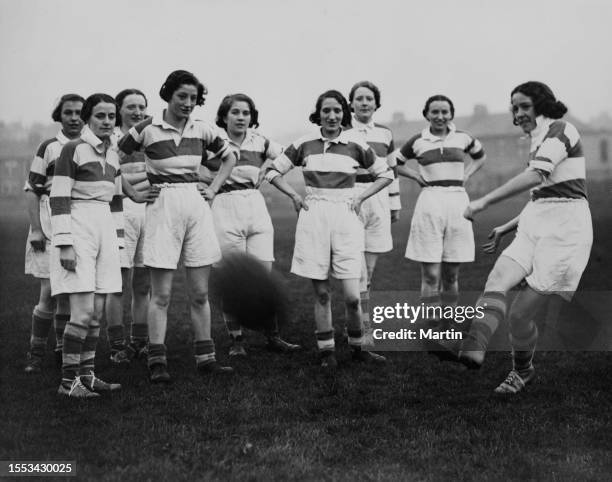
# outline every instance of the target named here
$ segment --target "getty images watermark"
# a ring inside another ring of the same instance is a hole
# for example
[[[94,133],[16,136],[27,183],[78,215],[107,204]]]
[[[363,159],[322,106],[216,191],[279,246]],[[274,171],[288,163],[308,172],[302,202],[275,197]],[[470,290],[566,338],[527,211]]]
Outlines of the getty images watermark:
[[[472,323],[483,319],[486,315],[484,306],[478,306],[477,301],[482,292],[461,292],[456,306],[432,305],[422,302],[419,291],[374,291],[370,295],[369,309],[371,329],[372,349],[378,351],[428,351],[432,346],[430,342],[465,339]],[[612,351],[612,325],[609,321],[612,310],[612,291],[578,291],[569,302],[565,292],[549,295],[537,313],[531,315],[539,330],[538,349],[553,351]],[[510,320],[506,319],[500,323],[488,346],[489,351],[507,351],[511,349],[508,328]],[[507,308],[509,313],[517,291],[511,291],[507,297]]]
[[[484,318],[484,306],[433,306],[422,303],[416,306],[405,302],[398,302],[391,306],[372,306],[371,319],[374,325],[372,335],[374,340],[463,340],[464,332],[450,327],[441,331],[438,327],[402,328],[389,330],[382,327],[376,327],[384,322],[393,320],[413,324],[419,321],[444,324],[454,323],[460,324],[468,320]]]

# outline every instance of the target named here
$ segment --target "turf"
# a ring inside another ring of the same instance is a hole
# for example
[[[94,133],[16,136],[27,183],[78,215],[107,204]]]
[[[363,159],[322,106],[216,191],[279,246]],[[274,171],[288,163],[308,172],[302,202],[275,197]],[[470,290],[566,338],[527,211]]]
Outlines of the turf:
[[[217,310],[214,310],[214,334],[220,359],[233,365],[238,372],[230,378],[203,378],[195,374],[183,274],[177,275],[169,318],[169,368],[175,382],[167,389],[149,385],[144,365],[136,361],[127,371],[110,366],[106,341],[100,341],[96,369],[102,378],[123,383],[124,389],[117,395],[87,402],[59,399],[56,393],[60,375],[49,353],[42,376],[27,376],[22,372],[28,343],[31,310],[37,297],[37,282],[23,275],[23,253],[26,230],[23,211],[2,202],[0,310],[1,374],[0,460],[76,460],[79,478],[107,480],[506,480],[608,480],[612,469],[612,384],[610,352],[547,352],[537,354],[538,380],[523,393],[511,399],[494,397],[491,390],[505,377],[510,365],[506,353],[492,353],[482,371],[475,373],[436,361],[424,353],[388,353],[391,363],[382,369],[352,365],[345,344],[339,344],[340,370],[334,375],[325,375],[316,367],[311,288],[308,281],[286,274],[292,305],[292,319],[282,332],[287,339],[304,344],[305,351],[289,356],[267,353],[262,336],[249,331],[249,358],[239,361],[227,360],[228,337]],[[611,291],[612,262],[604,249],[612,244],[612,216],[606,208],[609,186],[591,187],[596,237],[596,244],[581,286],[582,292]],[[379,290],[419,290],[419,267],[403,258],[410,214],[406,210],[399,225],[394,226],[395,250],[380,259],[373,285]],[[285,274],[289,268],[295,221],[287,200],[274,198],[277,268]],[[480,290],[495,258],[479,254],[477,262],[463,269],[460,280],[463,290]],[[515,201],[478,219],[475,228],[479,245],[496,222],[517,213],[521,204]],[[344,313],[336,295],[333,318],[340,329]]]

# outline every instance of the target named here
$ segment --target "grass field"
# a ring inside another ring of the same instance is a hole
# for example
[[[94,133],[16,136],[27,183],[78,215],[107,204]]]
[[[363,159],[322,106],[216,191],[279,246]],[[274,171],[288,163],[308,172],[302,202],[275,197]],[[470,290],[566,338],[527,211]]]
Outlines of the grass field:
[[[492,353],[478,374],[440,363],[423,353],[390,353],[391,364],[383,368],[366,368],[349,363],[346,345],[339,345],[340,370],[334,376],[322,374],[316,365],[311,288],[308,281],[286,274],[293,303],[293,320],[284,330],[285,338],[305,344],[304,352],[288,357],[265,352],[263,337],[249,332],[249,359],[231,363],[238,371],[232,378],[200,378],[195,374],[183,275],[177,275],[169,319],[169,368],[176,381],[169,389],[149,385],[144,365],[135,362],[129,370],[117,370],[109,364],[106,340],[100,340],[96,369],[102,378],[123,383],[120,394],[90,403],[61,399],[56,394],[60,376],[49,355],[42,376],[25,376],[23,367],[28,345],[31,311],[37,297],[37,282],[22,275],[26,225],[23,211],[9,201],[1,203],[0,255],[1,271],[0,295],[1,385],[0,460],[76,460],[80,479],[127,480],[517,480],[609,480],[612,473],[612,354],[608,352],[549,352],[537,354],[538,380],[526,392],[512,399],[495,398],[491,391],[507,374],[510,359],[506,353]],[[605,251],[612,243],[612,214],[609,209],[609,184],[591,187],[596,239],[590,263],[581,283],[582,292],[612,291],[612,259]],[[380,259],[373,284],[376,290],[419,290],[419,266],[402,258],[408,231],[409,212],[404,212],[400,224],[394,227],[395,250]],[[277,269],[287,274],[289,268],[295,219],[287,200],[273,210],[276,232]],[[476,262],[462,270],[461,283],[464,290],[480,291],[495,258],[479,254]],[[474,224],[479,245],[496,221],[508,218],[521,209],[518,201],[494,210]],[[221,360],[227,361],[228,338],[218,312],[214,311],[214,335]],[[333,315],[339,328],[343,320],[342,307],[336,302]]]

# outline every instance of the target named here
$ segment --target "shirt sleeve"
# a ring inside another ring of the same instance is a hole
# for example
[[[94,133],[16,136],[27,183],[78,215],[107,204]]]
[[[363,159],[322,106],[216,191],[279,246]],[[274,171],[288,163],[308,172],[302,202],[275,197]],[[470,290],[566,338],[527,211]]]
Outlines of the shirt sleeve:
[[[39,196],[46,194],[47,170],[51,156],[49,146],[50,142],[46,142],[41,144],[37,150],[37,152],[31,163],[30,169],[23,190],[33,192]]]
[[[299,148],[296,148],[295,144],[291,144],[288,148],[281,153],[268,167],[266,171],[265,179],[269,182],[277,177],[285,174],[294,167],[302,165],[303,161]]]
[[[115,224],[119,248],[122,249],[125,247],[124,238],[124,227],[123,204],[123,197],[121,179],[121,172],[119,168],[115,175],[115,192],[110,203],[110,208],[114,223]]]
[[[274,160],[282,154],[284,147],[280,144],[271,140],[266,139],[266,148],[264,154],[266,159],[270,159]]]
[[[400,210],[401,206],[399,182],[397,167],[397,160],[393,150],[395,150],[393,138],[391,137],[388,148],[386,160],[389,167],[393,173],[393,182],[388,186],[389,206],[391,211]]]
[[[483,158],[485,154],[484,148],[478,139],[470,137],[470,141],[465,151],[469,154],[472,159],[477,160]]]
[[[73,245],[73,238],[71,222],[71,194],[76,178],[78,149],[76,149],[77,143],[68,143],[63,147],[55,166],[55,171],[51,188],[50,199],[52,234],[52,244],[57,247]]]
[[[416,140],[421,136],[417,135],[408,140],[395,154],[397,165],[403,165],[411,159],[416,159],[417,155],[414,149],[414,144]]]
[[[575,127],[562,121],[558,121],[551,124],[548,132],[545,136],[542,143],[538,148],[529,164],[529,168],[537,170],[547,177],[560,162],[569,157],[569,152],[579,147],[580,139],[579,134]]]
[[[362,156],[358,163],[363,167],[366,168],[371,175],[377,178],[383,178],[393,180],[393,172],[388,165],[386,158],[381,157],[377,157],[375,152],[371,147],[367,146],[362,152]]]

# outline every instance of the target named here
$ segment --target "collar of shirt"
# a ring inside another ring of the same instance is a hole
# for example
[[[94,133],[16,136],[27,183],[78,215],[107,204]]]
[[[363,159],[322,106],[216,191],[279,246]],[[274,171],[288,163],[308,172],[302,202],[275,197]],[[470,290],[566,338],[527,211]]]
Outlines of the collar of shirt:
[[[117,142],[124,136],[124,134],[119,126],[116,126],[114,129],[112,136],[112,137],[116,143]]]
[[[366,124],[361,122],[354,116],[353,117],[353,127],[358,130],[363,131],[371,130],[374,129],[375,125],[374,126],[374,121],[372,120]]]
[[[220,137],[228,142],[229,144],[238,149],[243,145],[247,144],[252,138],[256,136],[255,132],[250,128],[247,129],[245,137],[240,145],[231,139],[228,134],[226,130],[222,128],[218,128],[219,134]]]
[[[454,133],[456,130],[456,126],[452,121],[447,124],[449,131],[446,137],[440,137],[432,133],[429,126],[423,129],[421,135],[423,139],[428,140],[434,142],[441,142],[447,137]]]
[[[164,120],[164,115],[166,111],[165,108],[160,114],[152,116],[152,124],[162,128],[163,129],[171,130],[179,132],[179,130]],[[190,115],[184,127],[183,132],[192,127],[194,123],[193,119]]]
[[[322,131],[319,127],[319,139],[325,143],[340,144],[348,144],[348,140],[346,138],[346,133],[347,131],[342,127],[341,126],[341,131],[340,133],[336,138],[332,139],[327,138],[323,136]]]
[[[81,135],[81,139],[95,149],[99,154],[103,155],[107,152],[107,147],[116,147],[114,141],[112,134],[110,140],[110,145],[108,146],[93,133],[90,128],[86,125],[83,129]]]
[[[56,138],[62,146],[69,142],[70,140],[63,132],[61,129],[60,130],[56,136]]]
[[[536,126],[529,134],[532,141],[532,145],[541,143],[543,137],[548,130],[549,126],[555,120],[546,117],[542,115],[536,117]]]

